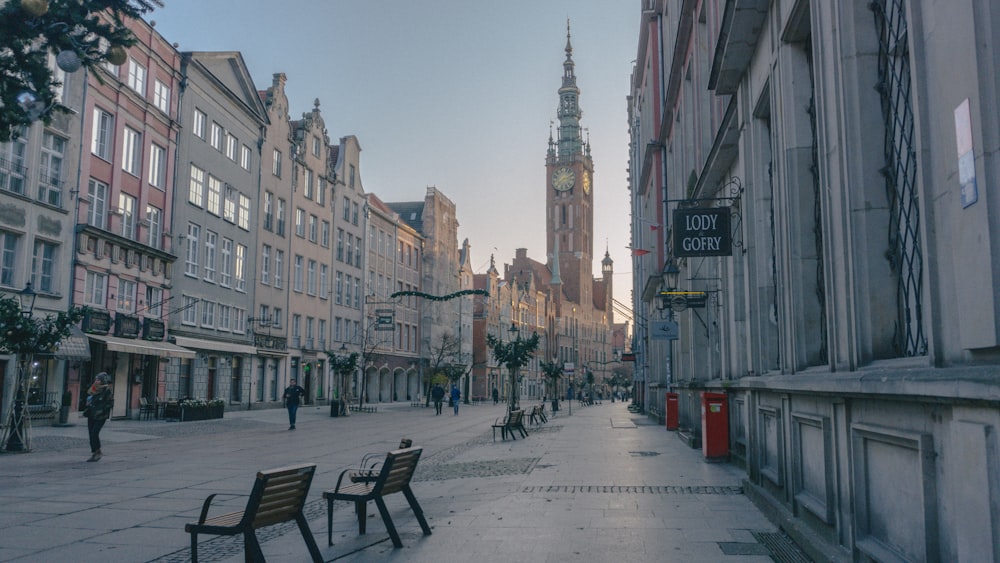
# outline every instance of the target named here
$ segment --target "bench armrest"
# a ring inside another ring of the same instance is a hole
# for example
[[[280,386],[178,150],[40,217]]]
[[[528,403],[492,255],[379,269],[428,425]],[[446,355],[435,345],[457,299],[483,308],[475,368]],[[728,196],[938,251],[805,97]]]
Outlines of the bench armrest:
[[[206,498],[203,504],[203,506],[199,517],[198,524],[202,524],[206,521],[208,512],[212,501],[217,494],[213,493]]]
[[[343,478],[348,474],[352,472],[363,472],[367,470],[364,468],[356,468],[352,467],[343,470],[338,477],[334,492],[339,492]]]

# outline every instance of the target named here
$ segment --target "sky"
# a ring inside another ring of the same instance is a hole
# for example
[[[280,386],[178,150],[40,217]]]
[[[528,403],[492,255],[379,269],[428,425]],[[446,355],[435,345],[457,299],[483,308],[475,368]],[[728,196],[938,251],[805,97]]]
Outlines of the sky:
[[[269,88],[274,73],[283,71],[293,120],[311,110],[317,97],[331,141],[355,134],[362,148],[359,172],[364,190],[388,202],[422,200],[428,186],[434,186],[457,205],[460,242],[470,240],[472,270],[482,274],[495,254],[497,269],[512,261],[516,248],[526,248],[530,258],[545,263],[545,159],[551,123],[555,121],[569,18],[583,126],[589,134],[595,168],[593,187],[595,200],[594,271],[599,277],[605,249],[614,261],[615,299],[626,305],[631,302],[631,257],[629,248],[628,139],[626,98],[637,48],[640,17],[640,0],[285,0],[164,0],[165,6],[149,15],[158,32],[182,51],[240,51],[258,90]]]

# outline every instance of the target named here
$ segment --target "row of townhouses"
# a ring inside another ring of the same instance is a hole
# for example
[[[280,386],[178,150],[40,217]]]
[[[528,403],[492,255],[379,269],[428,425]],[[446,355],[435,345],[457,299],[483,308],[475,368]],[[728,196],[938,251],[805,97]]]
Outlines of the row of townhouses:
[[[611,261],[606,252],[600,279],[589,277],[593,234],[566,222],[567,208],[592,209],[590,146],[581,139],[578,108],[560,115],[571,132],[549,141],[547,174],[571,164],[584,182],[544,188],[559,197],[561,225],[550,200],[548,260],[531,261],[523,248],[502,273],[491,263],[488,273],[473,273],[469,241],[459,245],[456,204],[433,186],[415,201],[386,202],[362,186],[359,139],[351,135],[331,140],[317,98],[312,109],[292,119],[284,74],[274,74],[270,86],[258,91],[240,52],[180,52],[145,21],[131,21],[137,40],[124,63],[70,74],[59,72],[61,112],[49,124],[35,123],[0,148],[0,291],[12,295],[28,285],[37,293],[35,317],[86,306],[86,318],[53,353],[37,353],[28,374],[28,406],[56,404],[69,392],[72,410],[82,410],[86,389],[102,370],[114,377],[114,417],[138,417],[143,404],[185,400],[222,400],[230,410],[280,405],[284,388],[292,378],[306,389],[306,403],[406,401],[426,400],[429,375],[461,372],[458,381],[466,398],[488,397],[494,388],[506,397],[517,384],[520,397],[559,396],[584,383],[584,369],[606,376],[624,341],[612,350]],[[488,352],[487,333],[505,340],[528,337],[540,334],[540,350],[514,383]],[[16,386],[16,358],[0,357],[3,409],[10,409]],[[539,366],[541,361],[560,362],[569,369],[557,388],[547,389]],[[563,77],[560,100],[577,97],[567,36],[569,78]],[[348,375],[335,372],[331,356],[342,359],[358,354],[358,368]]]
[[[672,426],[693,446],[720,439],[730,458],[746,468],[746,491],[821,561],[1000,561],[1000,368],[1000,250],[1000,208],[991,188],[1000,180],[997,69],[1000,13],[994,3],[915,0],[829,1],[642,0],[640,34],[629,99],[633,247],[650,250],[633,258],[637,397],[647,412]],[[728,412],[728,422],[711,426],[711,417]]]

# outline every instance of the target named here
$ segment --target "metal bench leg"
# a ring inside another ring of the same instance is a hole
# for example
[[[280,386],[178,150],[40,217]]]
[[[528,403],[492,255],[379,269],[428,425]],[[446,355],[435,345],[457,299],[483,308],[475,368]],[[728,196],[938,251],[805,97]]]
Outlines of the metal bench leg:
[[[323,558],[314,539],[304,514],[300,511],[295,518],[301,533],[302,534],[314,563],[323,563]]]
[[[384,523],[395,547],[400,548],[402,547],[402,543],[386,506],[382,497],[375,497],[374,500],[381,515]]]
[[[197,546],[197,533],[191,533],[191,549],[192,563],[198,563]]]
[[[359,525],[359,534],[363,536],[366,532],[366,513],[367,501],[355,501],[355,507]]]
[[[328,503],[327,510],[328,520],[327,524],[328,538],[328,546],[332,546],[332,527],[333,505],[333,498],[327,498]]]
[[[266,563],[266,561],[254,531],[251,529],[244,532],[245,550],[245,559],[246,563]]]
[[[420,525],[424,535],[431,535],[431,530],[426,521],[421,508],[410,487],[408,485],[403,488],[403,493],[410,505]]]

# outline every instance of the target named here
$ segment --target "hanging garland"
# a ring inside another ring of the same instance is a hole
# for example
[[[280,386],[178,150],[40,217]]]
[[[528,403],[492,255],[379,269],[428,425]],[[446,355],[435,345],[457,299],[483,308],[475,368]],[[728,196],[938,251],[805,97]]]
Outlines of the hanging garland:
[[[402,291],[396,292],[390,295],[390,298],[395,298],[407,296],[414,296],[419,297],[433,301],[445,301],[467,295],[478,295],[489,296],[488,291],[481,289],[473,289],[469,290],[464,290],[442,296],[437,296],[418,291]]]

